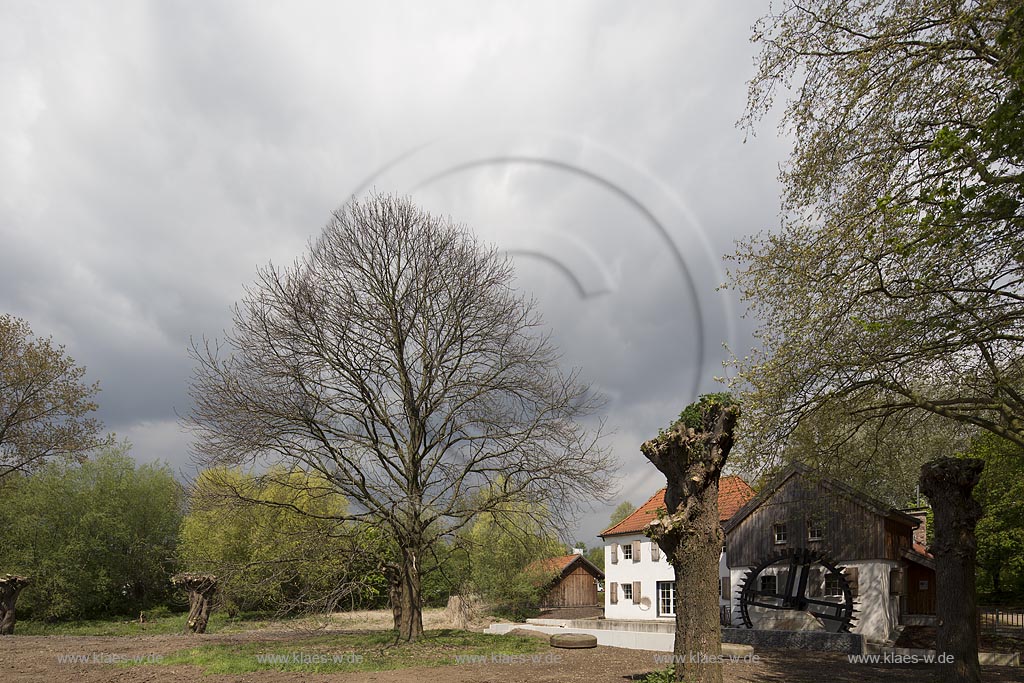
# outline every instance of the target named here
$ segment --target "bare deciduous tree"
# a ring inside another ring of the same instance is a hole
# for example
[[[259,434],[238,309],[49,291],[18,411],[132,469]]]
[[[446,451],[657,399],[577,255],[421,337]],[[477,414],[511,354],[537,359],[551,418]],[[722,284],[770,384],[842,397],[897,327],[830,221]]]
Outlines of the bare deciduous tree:
[[[273,461],[319,474],[353,504],[345,518],[373,522],[388,533],[397,570],[397,627],[401,640],[415,640],[422,632],[420,579],[423,556],[437,540],[462,528],[480,512],[517,501],[544,501],[557,515],[572,515],[583,501],[607,494],[610,460],[599,442],[599,429],[589,430],[579,422],[600,406],[577,372],[563,373],[533,305],[513,290],[511,264],[494,250],[483,247],[463,228],[425,213],[405,199],[377,195],[339,209],[306,256],[290,268],[265,267],[234,313],[234,329],[221,344],[206,343],[193,347],[197,366],[191,386],[194,405],[189,421],[197,436],[196,453],[205,465],[264,465]]]

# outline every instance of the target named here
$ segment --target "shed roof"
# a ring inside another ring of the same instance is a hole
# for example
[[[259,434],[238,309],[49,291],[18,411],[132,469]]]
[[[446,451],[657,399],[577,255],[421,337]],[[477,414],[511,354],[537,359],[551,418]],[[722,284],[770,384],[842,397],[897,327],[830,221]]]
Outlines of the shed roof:
[[[561,576],[565,575],[574,565],[579,564],[589,569],[591,573],[600,579],[604,579],[604,572],[586,558],[579,553],[561,556],[540,559],[530,563],[527,567],[527,571],[534,571],[549,572],[557,574]]]
[[[823,475],[800,463],[793,463],[779,474],[771,483],[761,488],[757,495],[745,502],[727,524],[723,521],[724,529],[728,534],[756,509],[776,492],[786,481],[795,476],[814,475],[825,486],[847,497],[875,514],[915,528],[921,523],[918,518],[890,506],[839,480]]]

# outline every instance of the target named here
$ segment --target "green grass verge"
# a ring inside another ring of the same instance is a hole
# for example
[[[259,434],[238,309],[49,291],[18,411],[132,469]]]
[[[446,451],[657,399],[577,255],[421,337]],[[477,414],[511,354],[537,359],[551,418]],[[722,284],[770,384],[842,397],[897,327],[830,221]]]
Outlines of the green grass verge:
[[[164,656],[158,661],[124,664],[128,666],[145,666],[192,665],[202,667],[207,674],[240,674],[268,670],[287,672],[319,673],[380,671],[418,666],[438,666],[506,661],[510,658],[544,657],[540,653],[549,649],[547,642],[537,638],[503,635],[492,635],[453,630],[428,631],[418,642],[395,644],[394,632],[340,633],[279,641],[201,645]]]
[[[88,620],[52,623],[30,620],[18,620],[14,632],[19,635],[119,636],[156,635],[180,633],[184,632],[187,615],[179,614],[159,617],[143,623],[125,619]],[[211,615],[207,633],[230,633],[262,628],[272,623],[287,622],[288,618],[282,619],[263,614],[244,614],[230,619],[226,614],[215,612]]]
[[[674,683],[675,679],[675,674],[673,666],[669,668],[648,673],[643,678],[639,679],[639,683]]]

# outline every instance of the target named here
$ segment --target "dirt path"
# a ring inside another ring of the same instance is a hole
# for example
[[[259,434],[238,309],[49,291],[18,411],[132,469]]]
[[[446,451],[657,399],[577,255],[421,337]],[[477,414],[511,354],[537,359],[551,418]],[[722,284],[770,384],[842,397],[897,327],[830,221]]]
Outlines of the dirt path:
[[[117,666],[110,661],[170,654],[197,644],[277,642],[303,637],[293,632],[254,632],[194,637],[179,635],[124,637],[42,636],[13,636],[0,639],[0,681],[16,683],[86,682],[149,683],[281,683],[287,681],[330,681],[336,683],[363,681],[430,683],[508,683],[581,681],[587,683],[624,683],[663,666],[655,661],[655,653],[606,647],[584,650],[552,650],[541,653],[541,662],[491,662],[407,669],[375,673],[321,674],[262,672],[239,675],[208,676],[195,666]],[[844,656],[805,652],[762,652],[758,663],[727,664],[725,674],[727,683],[856,683],[876,681],[880,683],[924,683],[937,679],[934,670],[924,666],[877,666],[849,664]],[[1024,669],[995,667],[984,669],[984,681],[1024,682]],[[84,658],[90,661],[67,661],[68,656]]]

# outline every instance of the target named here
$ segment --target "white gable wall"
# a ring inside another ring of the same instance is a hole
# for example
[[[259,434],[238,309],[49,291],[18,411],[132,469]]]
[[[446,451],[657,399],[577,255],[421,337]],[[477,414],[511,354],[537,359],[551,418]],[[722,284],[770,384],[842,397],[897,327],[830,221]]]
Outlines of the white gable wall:
[[[605,539],[605,619],[649,620],[654,619],[673,620],[674,616],[659,614],[657,587],[658,582],[675,582],[675,573],[662,551],[658,548],[659,560],[652,560],[652,546],[657,547],[651,539],[638,533],[612,536]],[[634,586],[635,582],[639,582],[640,596],[631,600],[624,598],[622,585]],[[622,545],[639,544],[639,553],[635,553],[632,560],[623,560]],[[730,573],[726,564],[725,553],[721,554],[719,566],[719,576],[728,578]],[[612,604],[613,590],[618,601]],[[720,604],[729,604],[728,600],[723,602],[720,595]],[[677,602],[687,596],[677,596]],[[613,563],[613,552],[618,560]]]

